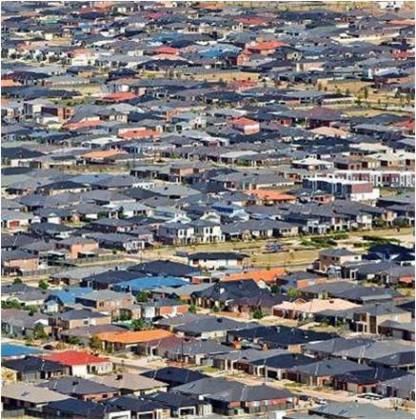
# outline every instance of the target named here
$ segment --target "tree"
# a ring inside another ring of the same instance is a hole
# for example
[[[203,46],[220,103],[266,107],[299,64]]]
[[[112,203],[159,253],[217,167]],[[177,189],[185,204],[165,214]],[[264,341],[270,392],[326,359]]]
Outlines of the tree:
[[[264,313],[260,310],[262,309],[256,309],[253,313],[253,318],[256,319],[262,319],[264,317]]]
[[[12,300],[2,301],[1,304],[1,308],[4,309],[22,309],[23,305],[23,304],[14,299]]]
[[[89,347],[94,350],[102,350],[103,345],[102,341],[98,338],[99,337],[95,335],[91,337],[89,341]]]
[[[197,312],[197,308],[195,304],[191,304],[190,306],[189,304],[188,311],[189,312],[193,314],[195,314]]]
[[[144,320],[140,319],[136,319],[132,321],[131,326],[134,331],[141,331],[147,329],[148,325],[147,324]]]
[[[139,303],[144,303],[148,302],[149,298],[149,296],[148,292],[144,291],[140,291],[136,296],[136,301]]]
[[[80,345],[81,343],[80,339],[78,337],[72,336],[67,339],[68,344],[75,345]]]
[[[294,288],[289,288],[287,294],[288,297],[292,299],[295,299],[299,297],[300,295],[300,291],[298,289]]]
[[[274,294],[279,294],[280,292],[280,287],[278,285],[275,285],[271,286],[271,292]]]
[[[16,277],[13,281],[13,284],[21,284],[23,283],[21,278],[20,277]]]
[[[40,280],[38,284],[38,287],[43,290],[47,290],[49,286],[48,282],[45,280]]]
[[[33,331],[33,337],[38,340],[46,339],[48,336],[46,333],[42,324],[39,323],[35,325]]]
[[[126,312],[123,312],[120,317],[120,321],[129,321],[131,318],[131,314]]]
[[[29,311],[29,316],[33,316],[36,312],[37,313],[39,309],[37,305],[28,305],[24,307],[26,308],[25,309]]]
[[[367,87],[366,86],[363,90],[363,95],[365,97],[363,98],[367,100],[369,95],[369,91]]]

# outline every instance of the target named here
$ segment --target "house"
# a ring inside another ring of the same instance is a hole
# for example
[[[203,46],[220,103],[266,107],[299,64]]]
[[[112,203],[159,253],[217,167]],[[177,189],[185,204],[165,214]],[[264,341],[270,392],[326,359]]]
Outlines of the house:
[[[328,359],[308,364],[305,364],[288,369],[287,375],[288,379],[311,386],[332,386],[335,376],[351,372],[356,372],[368,370],[368,367],[348,360],[336,359]]]
[[[401,410],[391,410],[384,408],[382,408],[370,403],[344,402],[333,402],[331,403],[317,406],[309,409],[309,415],[316,416],[320,418],[336,418],[345,419],[368,418],[381,418],[404,419],[409,418],[409,414],[405,411]]]
[[[196,242],[201,243],[213,243],[224,242],[225,239],[221,229],[221,225],[207,220],[200,219],[190,223],[194,229],[194,233]]]
[[[88,256],[97,254],[98,248],[98,244],[95,240],[79,237],[73,237],[60,241],[56,242],[56,248],[65,250],[68,254],[68,258],[73,259],[79,258],[83,256]]]
[[[76,296],[82,295],[84,293],[88,293],[92,291],[92,288],[75,287],[64,289],[56,291],[51,291],[48,296],[45,300],[43,307],[43,311],[50,314],[59,312],[75,304],[75,300]]]
[[[121,307],[129,305],[134,303],[134,298],[132,295],[125,293],[121,293],[109,290],[98,290],[83,295],[76,298],[76,303],[79,303],[87,307],[91,307],[95,309],[100,311],[112,313],[116,311]]]
[[[402,322],[387,320],[378,325],[378,329],[380,334],[393,337],[399,339],[413,341],[415,341],[415,327],[413,322]]]
[[[353,201],[367,201],[369,202],[377,200],[379,196],[379,189],[374,187],[370,182],[349,180],[339,178],[314,176],[307,178],[303,181],[303,187],[311,189],[313,191],[325,191],[335,195],[335,197]]]
[[[199,268],[215,270],[216,269],[232,268],[241,267],[243,264],[243,262],[249,255],[232,252],[201,252],[188,255],[188,264]]]
[[[245,117],[239,117],[241,118],[233,119],[231,122],[232,127],[238,130],[243,132],[244,134],[249,135],[258,133],[260,130],[260,125],[258,122]]]
[[[332,334],[304,330],[297,328],[292,328],[285,326],[261,326],[257,324],[257,326],[248,326],[244,329],[229,331],[226,337],[226,342],[233,345],[236,348],[251,348],[267,350],[268,349],[285,349],[292,352],[300,352],[301,348],[305,345],[316,341],[320,341],[332,338]]]
[[[191,417],[212,415],[212,408],[210,403],[195,396],[184,395],[174,392],[161,392],[145,396],[150,401],[163,404],[170,409],[172,417],[176,417],[180,418],[189,416]]]
[[[229,330],[234,330],[247,328],[251,325],[244,322],[235,321],[231,319],[213,316],[197,316],[195,319],[173,327],[173,330],[177,333],[190,337],[194,337],[202,339],[219,339],[224,338]]]
[[[158,239],[162,242],[166,244],[177,245],[183,245],[193,243],[195,240],[195,229],[193,225],[189,223],[171,222],[160,225],[157,234]]]
[[[120,390],[121,395],[128,395],[132,394],[138,396],[142,396],[156,392],[162,392],[167,391],[167,384],[158,380],[133,373],[125,372],[120,373],[112,373],[108,375],[100,376],[96,376],[91,379],[97,382],[103,384],[112,388],[116,388]]]
[[[315,314],[328,310],[340,311],[347,310],[359,307],[359,305],[340,299],[313,299],[309,301],[300,298],[290,302],[286,301],[274,306],[273,309],[273,315],[285,318],[306,320],[309,319],[314,319]]]
[[[301,289],[302,288],[314,285],[321,284],[327,281],[326,277],[313,273],[306,271],[298,271],[294,272],[290,272],[286,274],[279,275],[276,280],[276,282],[279,286],[282,291],[287,291],[291,288]]]
[[[155,370],[147,371],[141,374],[144,376],[166,383],[171,387],[175,387],[181,385],[193,382],[207,377],[207,376],[198,371],[179,367],[170,366]]]
[[[165,404],[161,402],[137,397],[133,396],[123,396],[119,397],[116,397],[106,401],[106,406],[113,407],[119,410],[128,410],[131,414],[131,418],[147,418],[154,419],[169,418],[171,415],[171,409]]]
[[[97,335],[98,339],[102,341],[104,348],[116,351],[135,351],[138,345],[151,341],[169,337],[173,334],[165,330],[157,329],[151,330],[137,331],[98,333]]]
[[[80,418],[87,419],[93,419],[97,418],[104,419],[118,419],[122,420],[131,418],[131,412],[128,410],[123,410],[115,407],[102,404],[91,401],[85,401],[72,398],[68,398],[61,401],[51,402],[44,406],[42,410],[43,414],[49,418],[56,418],[60,417],[70,419],[76,419]]]
[[[2,259],[1,263],[3,275],[18,275],[25,272],[31,272],[39,270],[39,257],[34,254],[25,251],[19,250],[15,250],[13,251],[2,251]]]
[[[370,366],[368,370],[348,372],[343,374],[336,375],[334,378],[334,388],[344,390],[358,394],[369,392],[370,393],[376,390],[376,386],[381,382],[404,376],[407,376],[406,372],[399,369],[396,369],[380,367],[372,368]]]
[[[45,334],[49,334],[51,330],[48,321],[48,316],[43,314],[37,313],[30,315],[29,312],[19,309],[2,309],[1,314],[1,319],[2,333],[10,337],[18,337],[33,338],[36,334],[36,329],[40,326]]]
[[[411,401],[415,401],[415,389],[414,391],[415,376],[412,374],[406,374],[406,375],[395,377],[394,378],[382,381],[377,385],[376,389],[377,393],[384,397],[391,398],[399,398],[406,399]]]
[[[170,317],[187,313],[188,311],[188,305],[178,300],[170,299],[154,299],[156,300],[151,300],[144,303],[138,303],[141,310],[141,317],[144,319],[151,320],[158,319],[164,317]]]
[[[222,378],[205,378],[197,381],[182,385],[173,388],[174,392],[186,395],[197,396],[212,404],[213,413],[230,416],[235,414],[241,410],[244,414],[257,415],[261,413],[266,413],[273,410],[286,409],[294,407],[296,403],[296,398],[289,392],[285,390],[273,388],[265,385],[251,386],[239,382],[227,380]]]
[[[13,372],[17,381],[21,381],[26,383],[31,382],[36,382],[64,376],[67,372],[67,368],[61,364],[50,361],[45,361],[40,358],[32,356],[27,356],[24,358],[5,360],[2,361],[2,367]]]
[[[92,338],[96,336],[100,333],[115,332],[122,332],[127,329],[122,327],[114,324],[106,324],[104,325],[95,325],[83,327],[74,328],[66,330],[62,330],[59,334],[60,340],[67,342],[74,342],[74,340],[82,345],[88,346]]]
[[[10,383],[8,384],[3,384],[2,389],[2,410],[3,414],[9,410],[13,412],[15,410],[22,410],[22,414],[23,416],[26,410],[33,410],[34,412],[41,413],[44,406],[51,402],[66,400],[68,396],[53,390],[45,389],[32,384],[22,383]]]
[[[324,273],[331,269],[338,268],[350,262],[354,262],[361,261],[361,255],[355,252],[353,252],[347,249],[337,248],[331,249],[323,250],[319,252],[319,271],[324,272]]]
[[[219,275],[220,279],[222,282],[242,280],[252,280],[261,285],[271,285],[275,284],[278,280],[285,272],[284,268],[280,267],[273,267],[269,269],[263,269],[249,268],[242,271],[236,272],[226,272],[223,276]]]
[[[119,391],[115,388],[110,387],[81,377],[63,377],[65,378],[53,379],[38,385],[42,389],[52,390],[71,397],[84,401],[88,401],[99,402],[119,395]]]
[[[220,344],[216,341],[212,340],[201,340],[197,339],[172,336],[166,338],[145,343],[143,346],[139,346],[139,351],[143,354],[152,355],[156,355],[174,362],[191,365],[210,365],[212,357],[220,353],[229,352],[230,348]]]
[[[67,368],[70,375],[78,377],[87,377],[96,374],[106,374],[112,371],[112,362],[107,358],[93,355],[86,352],[69,350],[61,352],[41,356],[42,360],[58,363]]]
[[[63,330],[88,326],[93,325],[106,325],[111,323],[111,316],[107,314],[88,309],[74,309],[59,313],[56,314],[49,319],[50,324],[54,332],[58,334]]]

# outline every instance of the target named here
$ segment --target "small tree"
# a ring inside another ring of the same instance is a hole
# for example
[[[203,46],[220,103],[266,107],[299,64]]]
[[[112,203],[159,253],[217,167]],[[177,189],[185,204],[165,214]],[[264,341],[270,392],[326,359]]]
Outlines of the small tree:
[[[279,294],[280,292],[280,286],[276,285],[272,285],[274,286],[271,286],[271,292],[274,294]]]
[[[141,319],[137,319],[132,321],[131,326],[134,331],[141,331],[147,329],[147,325],[145,321]]]
[[[73,337],[69,337],[67,340],[68,344],[75,345],[80,345],[81,343],[79,338],[74,336]]]
[[[39,323],[35,325],[33,331],[33,337],[38,340],[46,339],[48,336],[45,331],[44,326],[41,324]]]
[[[292,299],[295,299],[299,297],[300,295],[300,291],[298,289],[294,288],[289,288],[287,294],[288,297]]]
[[[102,341],[98,338],[99,337],[95,335],[91,337],[89,341],[89,347],[94,350],[102,350],[103,345]]]
[[[148,302],[149,298],[149,296],[148,292],[144,291],[140,291],[136,296],[136,301],[139,303],[144,303]]]
[[[264,317],[264,313],[260,310],[262,309],[256,309],[253,313],[253,318],[256,319],[262,319]]]
[[[24,308],[29,311],[29,316],[33,316],[34,314],[38,312],[38,306],[34,305],[28,305]]]
[[[366,86],[363,90],[363,95],[365,97],[363,98],[367,100],[369,95],[369,91],[367,87]]]
[[[120,321],[129,321],[131,318],[131,314],[127,312],[123,312],[120,317]]]
[[[190,306],[189,304],[188,311],[189,312],[193,314],[195,314],[197,312],[197,308],[195,304],[191,304]]]
[[[49,286],[48,282],[45,280],[40,280],[38,284],[38,287],[43,290],[47,290]]]
[[[23,283],[21,278],[20,277],[16,277],[13,281],[13,284],[21,284]]]

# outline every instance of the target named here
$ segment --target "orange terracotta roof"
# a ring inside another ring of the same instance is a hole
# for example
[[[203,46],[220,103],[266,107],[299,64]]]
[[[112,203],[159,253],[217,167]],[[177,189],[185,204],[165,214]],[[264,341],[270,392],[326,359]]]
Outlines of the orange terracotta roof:
[[[413,19],[395,19],[397,20],[392,20],[388,23],[392,25],[397,25],[402,26],[400,25],[409,26],[414,26],[415,24],[415,20]]]
[[[274,267],[276,268],[247,271],[243,271],[238,273],[234,273],[228,274],[224,277],[222,281],[245,280],[253,280],[257,282],[262,281],[266,283],[273,282],[280,276],[285,275],[285,269],[282,267]]]
[[[42,359],[57,362],[62,364],[71,366],[76,365],[93,364],[97,363],[108,362],[110,359],[103,357],[99,357],[85,352],[75,351],[70,350],[62,352],[49,354],[45,356],[42,356]]]
[[[415,120],[411,119],[403,121],[393,124],[397,127],[398,127],[409,130],[414,130],[415,128]]]
[[[155,49],[155,53],[158,54],[177,55],[179,52],[180,51],[176,48],[166,46],[162,46]]]
[[[1,87],[10,87],[19,86],[22,84],[18,82],[11,79],[3,78],[1,80]]]
[[[103,97],[103,100],[108,101],[117,102],[126,101],[137,97],[137,95],[133,92],[116,92],[109,95],[105,95],[107,96]]]
[[[262,25],[266,23],[266,20],[262,18],[256,17],[246,17],[238,19],[239,22],[248,25]]]
[[[287,44],[283,42],[279,41],[261,41],[263,42],[258,42],[252,45],[249,45],[248,49],[262,50],[264,51],[276,49],[283,46],[286,46]]]
[[[82,158],[91,159],[101,159],[110,157],[125,153],[121,151],[117,150],[97,150],[99,151],[94,151],[88,152],[80,156],[84,157]]]
[[[282,201],[295,200],[296,198],[295,196],[288,194],[276,191],[270,190],[257,189],[253,189],[246,192],[248,193],[255,196],[260,199],[270,200],[277,201]]]
[[[104,122],[98,119],[90,120],[86,120],[74,123],[68,123],[64,125],[64,128],[68,130],[75,130],[83,128],[95,127],[102,124]]]
[[[150,129],[142,128],[144,129],[135,129],[127,131],[125,131],[117,136],[121,138],[127,140],[139,138],[150,138],[157,137],[160,135],[157,131]]]
[[[234,90],[238,90],[249,89],[256,85],[258,83],[257,82],[250,80],[237,80],[229,83],[228,86]]]
[[[244,126],[256,124],[258,124],[257,121],[244,117],[240,117],[242,118],[233,119],[232,121],[233,125]]]
[[[173,334],[168,331],[160,329],[156,329],[152,330],[138,331],[116,332],[106,332],[96,335],[101,340],[107,342],[127,344],[131,344],[156,340],[172,336]]]

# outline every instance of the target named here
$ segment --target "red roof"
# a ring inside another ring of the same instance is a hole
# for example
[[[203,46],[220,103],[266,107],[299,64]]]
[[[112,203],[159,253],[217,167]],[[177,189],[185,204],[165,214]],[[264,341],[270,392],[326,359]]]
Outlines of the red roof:
[[[155,49],[155,51],[156,54],[177,55],[179,51],[177,48],[170,47],[166,46],[162,46]]]
[[[258,42],[252,45],[249,45],[248,48],[254,50],[260,50],[262,51],[273,50],[283,46],[286,46],[287,44],[283,42],[279,41],[265,41],[261,42]]]
[[[256,25],[256,26],[260,25],[264,25],[266,22],[266,20],[262,18],[256,17],[245,17],[243,18],[238,19],[238,20],[240,23],[248,25]]]
[[[232,123],[235,125],[241,126],[245,126],[249,125],[258,124],[257,121],[244,117],[240,117],[242,118],[239,118],[232,120]]]
[[[105,96],[105,97],[102,99],[106,101],[119,102],[130,100],[136,97],[137,95],[133,92],[117,92],[110,94]]]
[[[93,364],[107,362],[110,360],[108,358],[100,357],[85,352],[75,351],[70,350],[62,352],[49,354],[41,357],[45,360],[56,362],[61,364],[70,366],[79,365]]]
[[[158,137],[160,134],[156,130],[144,128],[140,128],[138,129],[134,129],[126,131],[117,135],[119,137],[126,140],[144,138],[151,138]]]

